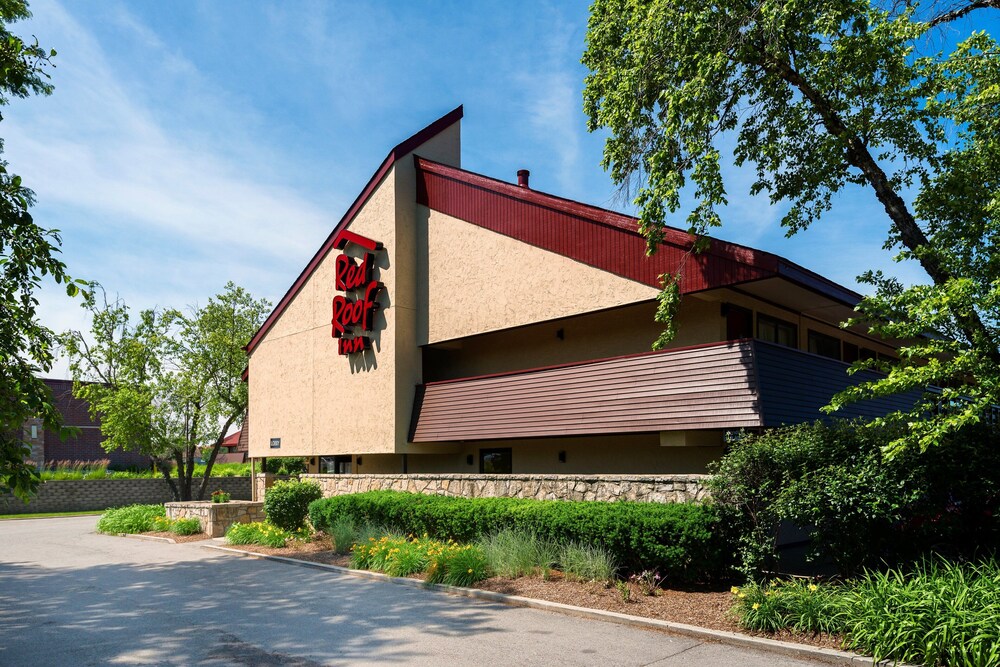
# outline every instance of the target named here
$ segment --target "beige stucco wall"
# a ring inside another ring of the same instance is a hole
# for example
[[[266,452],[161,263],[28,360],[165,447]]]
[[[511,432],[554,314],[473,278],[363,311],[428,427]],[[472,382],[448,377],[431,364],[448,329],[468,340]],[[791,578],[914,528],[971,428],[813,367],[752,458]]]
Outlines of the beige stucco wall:
[[[629,280],[423,207],[419,206],[416,211],[426,227],[427,263],[420,268],[426,272],[427,308],[426,339],[421,341],[432,343],[564,317],[654,298],[658,292],[655,288]]]
[[[322,261],[253,352],[249,364],[251,430],[249,456],[306,456],[345,453],[390,453],[407,450],[406,436],[412,408],[414,387],[421,382],[419,352],[416,342],[416,271],[414,217],[415,193],[413,159],[409,154],[399,158],[348,227],[353,232],[383,243],[385,249],[376,254],[376,278],[386,286],[380,297],[370,353],[346,356],[337,354],[337,340],[331,336],[331,301],[338,293],[334,285],[335,260],[340,251],[333,249]],[[438,161],[458,164],[460,144],[459,125],[455,124],[418,148],[416,153]],[[269,449],[270,438],[281,437],[281,449]],[[350,244],[347,253],[360,258],[364,251]]]
[[[407,459],[407,473],[479,473],[479,449],[511,447],[513,473],[576,474],[600,474],[705,473],[708,462],[719,459],[722,453],[721,434],[715,433],[718,446],[661,447],[658,434],[651,434],[507,441],[488,441],[462,444],[458,452],[438,455],[428,454],[410,454]],[[355,472],[366,474],[389,474],[402,472],[402,460],[400,456],[364,455],[362,466],[357,467]],[[559,451],[567,451],[565,464],[558,460]],[[473,462],[470,466],[467,461],[470,454]]]
[[[442,380],[644,352],[649,351],[663,327],[653,320],[656,302],[645,301],[640,303],[559,320],[447,342],[424,351],[424,373],[426,381]],[[670,347],[678,347],[722,340],[726,331],[718,302],[706,302],[694,294],[684,298],[678,316],[678,335]]]

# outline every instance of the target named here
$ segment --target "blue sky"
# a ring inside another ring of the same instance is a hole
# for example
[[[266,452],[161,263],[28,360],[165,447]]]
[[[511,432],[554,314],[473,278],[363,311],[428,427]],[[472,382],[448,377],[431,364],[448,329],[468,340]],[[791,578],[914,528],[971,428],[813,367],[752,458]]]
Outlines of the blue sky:
[[[57,50],[53,96],[14,101],[4,112],[5,157],[37,195],[36,222],[62,231],[64,256],[73,276],[97,280],[134,307],[201,305],[230,279],[277,302],[392,146],[457,105],[464,104],[463,167],[513,182],[517,168],[531,169],[532,188],[631,213],[600,166],[603,137],[586,133],[581,92],[586,71],[580,63],[588,13],[588,2],[297,2],[203,1],[140,2],[32,0],[33,19],[13,29]],[[888,221],[869,191],[841,196],[829,218],[789,242],[778,225],[780,212],[738,190],[750,178],[732,170],[731,208],[720,237],[775,252],[847,285],[868,268],[893,268],[881,245]],[[85,312],[49,288],[42,296],[42,320],[53,329],[86,328]],[[920,278],[918,271],[904,270],[904,278]],[[65,377],[64,362],[52,374]]]

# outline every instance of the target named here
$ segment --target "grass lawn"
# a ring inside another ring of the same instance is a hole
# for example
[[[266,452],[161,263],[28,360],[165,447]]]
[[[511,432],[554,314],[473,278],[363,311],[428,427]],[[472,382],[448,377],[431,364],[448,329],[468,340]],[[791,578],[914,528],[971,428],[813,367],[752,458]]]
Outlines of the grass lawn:
[[[64,512],[40,513],[4,514],[0,514],[0,520],[30,519],[35,518],[51,518],[77,516],[94,515],[98,515],[102,514],[103,510],[92,510],[88,511]]]

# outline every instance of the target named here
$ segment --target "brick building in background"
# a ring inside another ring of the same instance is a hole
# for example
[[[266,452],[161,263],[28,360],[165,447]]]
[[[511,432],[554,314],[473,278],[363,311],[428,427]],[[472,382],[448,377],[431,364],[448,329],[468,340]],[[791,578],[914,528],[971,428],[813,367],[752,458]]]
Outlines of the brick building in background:
[[[64,425],[79,428],[79,434],[61,441],[57,433],[44,429],[40,419],[31,419],[25,422],[23,429],[23,439],[31,448],[31,460],[38,464],[48,465],[58,461],[91,461],[108,459],[113,468],[149,466],[149,457],[138,453],[118,450],[107,452],[100,446],[104,439],[100,429],[100,421],[90,419],[88,402],[74,397],[72,392],[73,382],[69,380],[43,379],[53,394],[54,404],[63,417]]]

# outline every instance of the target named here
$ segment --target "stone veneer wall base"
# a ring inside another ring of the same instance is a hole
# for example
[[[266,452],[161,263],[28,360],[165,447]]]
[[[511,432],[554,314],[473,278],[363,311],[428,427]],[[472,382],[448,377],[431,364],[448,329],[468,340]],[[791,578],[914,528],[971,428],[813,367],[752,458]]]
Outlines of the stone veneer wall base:
[[[302,474],[300,480],[317,482],[323,490],[324,497],[379,490],[405,491],[436,495],[475,497],[511,497],[539,499],[658,502],[701,502],[709,496],[704,484],[709,476],[696,474],[680,475],[562,475],[540,474],[485,475],[477,474],[356,474],[344,475],[322,474]],[[257,479],[259,489],[263,480]]]
[[[235,523],[247,523],[263,521],[265,517],[262,502],[232,500],[226,503],[214,503],[210,501],[171,502],[165,504],[167,519],[179,519],[193,517],[198,518],[203,532],[214,538],[224,536],[229,527]]]

